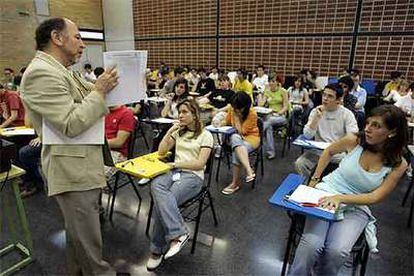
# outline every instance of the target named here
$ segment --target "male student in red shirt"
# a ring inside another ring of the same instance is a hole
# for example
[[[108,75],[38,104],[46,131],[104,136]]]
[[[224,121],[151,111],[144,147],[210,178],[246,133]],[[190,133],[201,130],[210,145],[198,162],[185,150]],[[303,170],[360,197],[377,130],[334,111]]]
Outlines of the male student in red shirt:
[[[2,123],[1,121],[0,128],[20,126],[24,126],[24,117],[25,111],[21,100],[18,92],[14,91],[9,91],[5,89],[3,85],[0,84],[0,114],[2,118]]]
[[[105,135],[108,141],[109,146],[111,150],[112,160],[116,163],[127,159],[128,155],[128,146],[131,135],[135,128],[136,122],[133,112],[124,105],[119,105],[121,106],[110,107],[110,112],[105,118]],[[112,167],[106,167],[105,171],[107,178],[113,175],[115,171]]]

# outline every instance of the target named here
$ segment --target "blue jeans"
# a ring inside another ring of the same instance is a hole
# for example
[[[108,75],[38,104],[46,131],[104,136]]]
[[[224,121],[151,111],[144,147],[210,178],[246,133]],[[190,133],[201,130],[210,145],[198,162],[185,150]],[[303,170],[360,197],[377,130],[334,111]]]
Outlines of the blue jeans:
[[[151,237],[150,251],[155,254],[163,254],[167,250],[170,241],[188,232],[185,226],[184,220],[181,214],[178,206],[198,194],[201,190],[204,181],[198,176],[190,172],[184,171],[174,170],[155,178],[151,184],[151,192],[154,202],[153,216],[154,220],[153,231]],[[173,180],[173,174],[180,173],[180,178],[177,180]]]
[[[266,138],[265,147],[267,153],[271,155],[275,155],[275,149],[273,131],[273,127],[279,126],[285,124],[287,120],[286,119],[285,117],[281,116],[275,116],[273,115],[265,119],[264,125],[264,130]]]
[[[367,214],[361,210],[357,209],[354,211],[345,212],[343,221],[329,222],[307,216],[304,231],[297,249],[294,261],[287,275],[310,275],[311,271],[317,262],[315,269],[315,275],[337,275],[340,268],[346,261],[350,254],[352,248],[368,223],[369,218]]]
[[[18,165],[23,168],[27,172],[24,176],[24,181],[31,182],[39,188],[43,190],[43,179],[40,173],[39,167],[39,163],[41,155],[42,146],[40,145],[36,147],[29,145],[27,145],[19,149],[19,156]]]
[[[244,146],[246,149],[248,153],[252,152],[254,149],[252,145],[243,139],[240,135],[241,134],[234,133],[236,134],[232,134],[230,138],[230,143],[232,150],[232,164],[237,165],[235,166],[240,166],[241,164],[235,152],[235,148],[239,146]]]

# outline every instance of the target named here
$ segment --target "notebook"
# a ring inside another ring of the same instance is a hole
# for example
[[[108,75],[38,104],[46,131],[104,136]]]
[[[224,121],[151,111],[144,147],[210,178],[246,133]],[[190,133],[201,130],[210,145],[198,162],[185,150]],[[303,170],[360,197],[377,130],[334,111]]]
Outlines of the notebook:
[[[323,208],[318,206],[319,200],[320,198],[334,195],[334,194],[321,190],[311,187],[304,185],[299,185],[293,193],[289,196],[286,199],[292,203],[300,205],[304,207],[312,207],[320,209],[331,213],[335,213],[336,210],[334,210]]]

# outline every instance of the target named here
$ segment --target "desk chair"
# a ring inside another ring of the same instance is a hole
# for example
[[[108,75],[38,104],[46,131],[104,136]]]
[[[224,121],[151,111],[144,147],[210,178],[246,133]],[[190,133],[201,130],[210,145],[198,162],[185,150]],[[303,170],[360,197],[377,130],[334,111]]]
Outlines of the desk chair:
[[[287,266],[288,264],[292,264],[294,259],[296,249],[299,243],[305,225],[306,217],[305,215],[299,214],[289,211],[288,210],[287,214],[291,220],[287,244],[284,256],[282,270],[281,275],[283,276],[286,274]],[[369,251],[368,245],[366,241],[364,231],[362,233],[353,247],[351,251],[353,270],[353,275],[356,275],[356,271],[359,265],[361,265],[359,276],[364,276],[368,259],[368,255]],[[321,178],[325,176],[333,171],[337,168],[339,164],[330,162],[323,172]],[[311,174],[313,176],[316,166]]]
[[[409,196],[414,185],[414,176],[411,176],[409,185],[405,194],[402,203],[403,208]],[[407,227],[411,229],[413,216],[414,210],[414,195],[413,195],[410,208],[410,212],[409,217],[407,223]],[[411,159],[411,167],[414,167],[414,156],[411,156],[410,161]]]
[[[127,179],[124,183],[119,183],[120,177],[122,172],[116,170],[114,184],[111,188],[109,179],[107,182],[107,189],[109,193],[107,204],[107,206],[111,205],[110,206],[109,218],[111,222],[113,217],[114,205],[116,199],[117,191],[121,188],[127,185],[131,185],[139,201],[139,204],[141,204],[142,198],[139,192],[132,176],[127,174],[126,175]],[[137,133],[141,125],[137,123],[135,129],[131,134],[128,146],[128,154],[127,158],[130,159],[134,158],[135,142]],[[113,167],[115,164],[112,159]]]
[[[282,148],[281,157],[283,158],[285,154],[286,144],[288,148],[288,150],[290,150],[290,146],[294,136],[294,119],[291,113],[288,110],[287,114],[286,119],[287,117],[286,123],[283,124],[278,126],[273,127],[274,136],[281,132],[281,136],[283,140],[283,144]]]
[[[209,159],[206,165],[204,182],[205,182],[200,192],[194,197],[189,199],[183,203],[179,207],[183,217],[186,222],[195,221],[196,223],[192,240],[191,254],[195,253],[195,250],[201,217],[202,213],[210,207],[212,214],[215,226],[217,226],[218,222],[216,214],[213,203],[213,199],[210,192],[211,181],[214,157],[214,152],[212,151],[210,155]],[[149,236],[149,232],[151,221],[152,213],[154,205],[153,197],[150,192],[150,199],[151,197],[149,212],[147,220],[146,231],[146,235]],[[206,197],[208,198],[208,202],[204,202]],[[195,212],[197,212],[195,216],[194,215]]]
[[[287,213],[291,220],[291,222],[287,244],[283,261],[282,271],[281,274],[282,276],[286,275],[287,267],[288,264],[292,264],[295,256],[295,252],[300,240],[305,224],[306,220],[306,216],[298,214],[291,212],[287,212]],[[360,270],[358,275],[363,276],[365,275],[368,259],[369,254],[369,250],[367,242],[365,238],[365,234],[363,231],[362,233],[353,247],[351,251],[352,265],[352,275],[357,275],[358,266],[360,266]]]
[[[260,161],[261,165],[261,175],[262,177],[264,173],[264,169],[263,160],[264,162],[263,153],[263,147],[264,131],[263,122],[261,118],[257,118],[257,124],[259,129],[260,139],[260,143],[258,148],[249,153],[249,160],[251,157],[255,157],[253,168],[256,175],[256,177],[252,183],[252,188],[255,188],[256,181],[258,176],[257,174],[259,163]],[[227,143],[223,143],[222,148],[222,149],[218,163],[216,173],[216,182],[218,182],[218,178],[221,166],[221,157],[225,157],[228,163],[229,170],[230,168],[230,163],[232,151],[231,146]]]

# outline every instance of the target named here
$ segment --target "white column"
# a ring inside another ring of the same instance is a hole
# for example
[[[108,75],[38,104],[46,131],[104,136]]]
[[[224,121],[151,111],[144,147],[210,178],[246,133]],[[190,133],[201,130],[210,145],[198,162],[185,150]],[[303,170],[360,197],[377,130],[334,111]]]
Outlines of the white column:
[[[134,36],[133,13],[133,7],[132,0],[102,0],[103,11],[104,31],[105,35],[106,51],[123,50],[131,50],[135,49]]]

